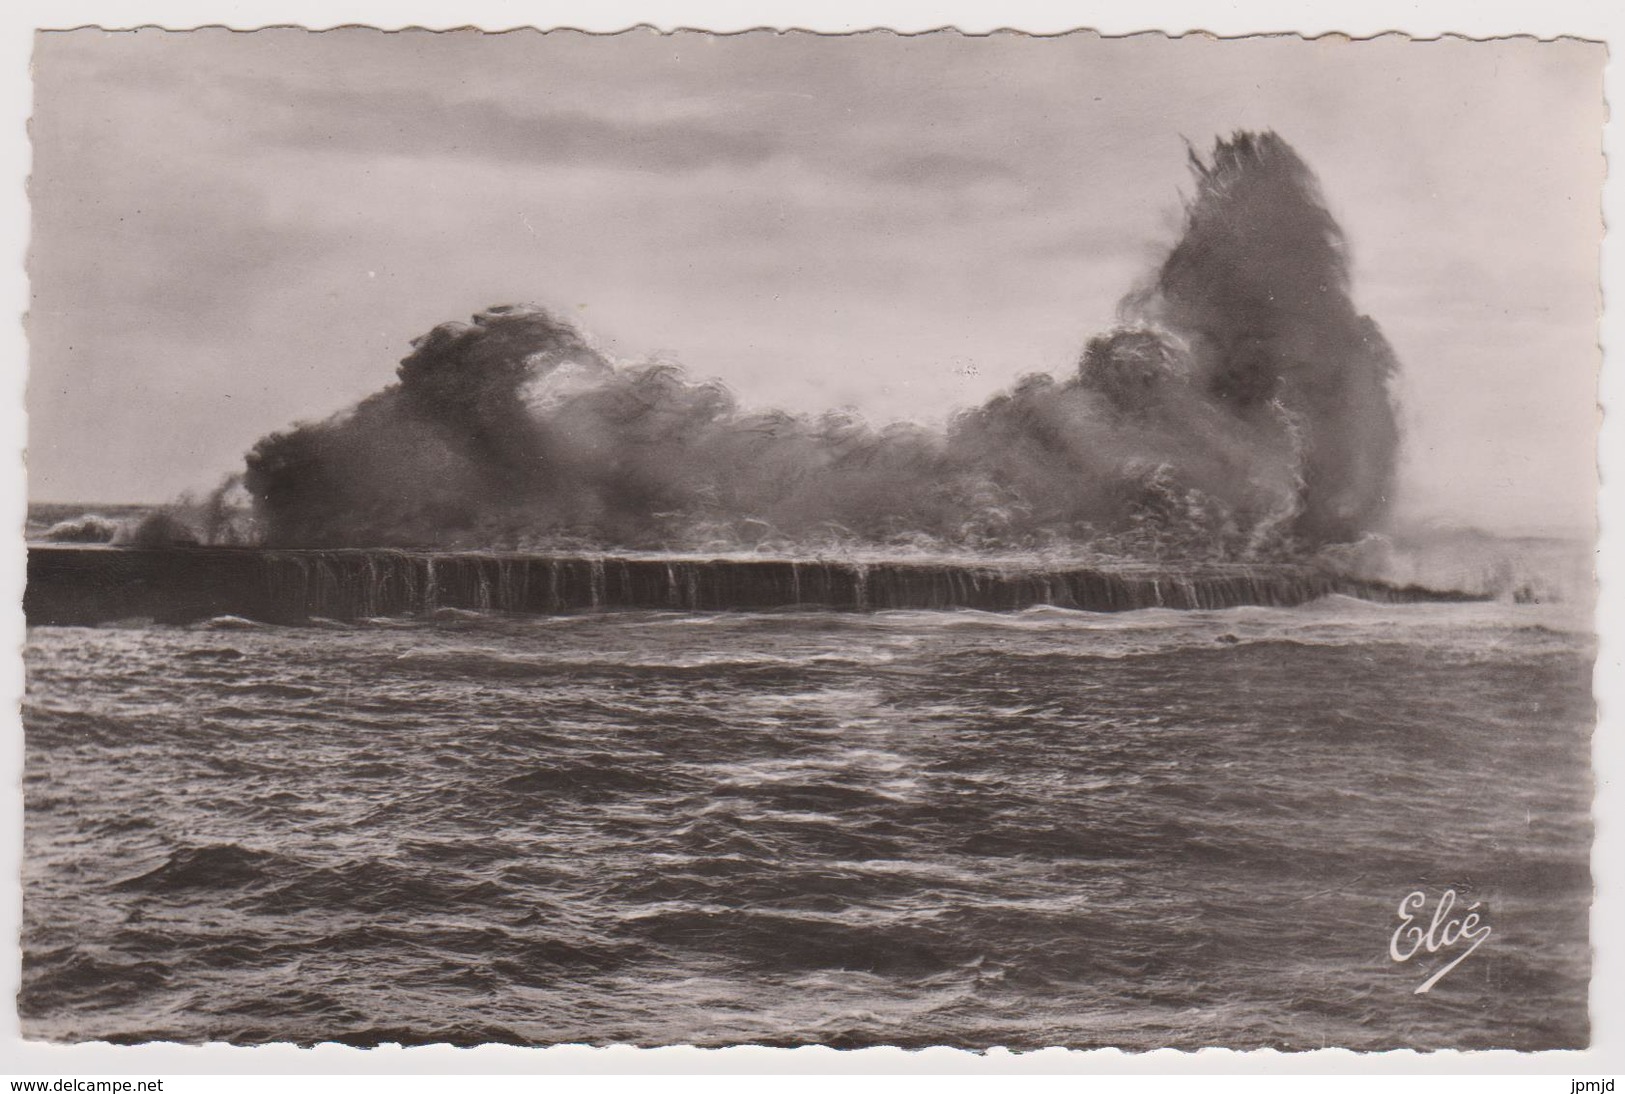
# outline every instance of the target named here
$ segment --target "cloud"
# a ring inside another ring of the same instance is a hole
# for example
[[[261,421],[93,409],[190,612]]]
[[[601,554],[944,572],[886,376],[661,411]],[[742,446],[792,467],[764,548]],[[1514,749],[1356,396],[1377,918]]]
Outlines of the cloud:
[[[1144,218],[1125,216],[1111,223],[1082,225],[1058,228],[1044,234],[1032,233],[1024,254],[1036,259],[1141,261],[1160,256],[1171,246],[1172,233]]]
[[[1130,279],[1177,233],[1182,143],[1250,124],[1296,133],[1354,247],[1359,308],[1381,320],[1423,387],[1415,402],[1424,422],[1450,423],[1467,396],[1566,413],[1594,391],[1600,45],[1579,43],[1359,43],[1335,49],[1280,38],[1237,41],[770,35],[507,35],[298,31],[108,33],[94,29],[35,38],[31,363],[39,399],[59,400],[61,414],[35,417],[31,470],[53,493],[160,497],[173,474],[205,474],[234,461],[245,439],[294,416],[321,416],[387,378],[410,333],[499,299],[536,299],[572,316],[627,357],[660,347],[735,386],[747,400],[817,408],[853,401],[873,415],[935,415],[1030,370],[1070,371],[1085,333],[1105,326]],[[1522,472],[1506,487],[1442,425],[1412,437],[1452,452],[1453,491],[1490,513],[1552,494],[1547,475]],[[1520,460],[1551,451],[1548,420],[1532,412],[1496,439]],[[176,427],[198,409],[222,434],[189,454],[169,449]],[[266,369],[287,378],[276,398],[259,394]],[[978,365],[976,385],[950,371],[961,359]],[[1589,437],[1588,411],[1565,432]],[[1539,382],[1504,383],[1521,367]]]

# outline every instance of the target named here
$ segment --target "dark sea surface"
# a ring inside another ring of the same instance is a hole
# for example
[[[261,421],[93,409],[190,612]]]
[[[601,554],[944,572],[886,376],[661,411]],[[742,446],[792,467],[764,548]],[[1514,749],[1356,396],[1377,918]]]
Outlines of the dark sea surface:
[[[699,1044],[1376,1048],[1574,1048],[1587,1043],[1592,637],[1562,606],[1501,603],[1379,606],[1334,597],[1300,608],[1186,612],[617,614],[522,618],[444,611],[432,618],[274,628],[225,619],[191,627],[31,628],[26,647],[23,1035],[52,1040]],[[1402,897],[1451,890],[1480,909],[1493,935],[1425,995],[1413,991],[1456,950],[1396,963],[1388,951]]]

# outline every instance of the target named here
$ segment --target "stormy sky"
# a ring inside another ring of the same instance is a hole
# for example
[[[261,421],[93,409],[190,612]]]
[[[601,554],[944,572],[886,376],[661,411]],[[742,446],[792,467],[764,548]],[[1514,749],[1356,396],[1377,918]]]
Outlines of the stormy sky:
[[[613,357],[667,356],[729,385],[744,403],[938,421],[1032,371],[1070,372],[1087,337],[1111,327],[1122,295],[1144,281],[1177,234],[1187,148],[1242,127],[1280,131],[1313,167],[1353,247],[1356,302],[1382,324],[1399,357],[1406,442],[1400,512],[1507,528],[1584,523],[1592,501],[1602,47],[1578,43],[1345,41],[894,36],[392,33],[85,32],[39,35],[35,63],[29,473],[35,501],[156,501],[218,481],[265,432],[337,411],[389,381],[412,336],[495,303],[536,302],[576,324]]]

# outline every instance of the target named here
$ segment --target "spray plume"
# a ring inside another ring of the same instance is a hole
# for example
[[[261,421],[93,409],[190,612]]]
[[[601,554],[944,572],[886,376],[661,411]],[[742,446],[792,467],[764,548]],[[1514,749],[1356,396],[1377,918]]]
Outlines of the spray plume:
[[[388,546],[811,550],[839,545],[918,546],[994,551],[1065,547],[1157,556],[1246,557],[1293,552],[1356,538],[1382,518],[1394,475],[1398,435],[1387,385],[1395,360],[1377,327],[1351,304],[1345,244],[1308,167],[1278,135],[1241,133],[1217,142],[1209,160],[1190,155],[1196,182],[1182,237],[1147,284],[1122,302],[1122,326],[1090,341],[1070,376],[1031,375],[938,431],[903,422],[877,428],[850,414],[742,410],[720,384],[692,382],[672,363],[615,364],[548,312],[530,306],[489,308],[467,324],[447,323],[415,341],[393,384],[332,419],[267,436],[250,451],[242,481],[262,540],[276,546]]]

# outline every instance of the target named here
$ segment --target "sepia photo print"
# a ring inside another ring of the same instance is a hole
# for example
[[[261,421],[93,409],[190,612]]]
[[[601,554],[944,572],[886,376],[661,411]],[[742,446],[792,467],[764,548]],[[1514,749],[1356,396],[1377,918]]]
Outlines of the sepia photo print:
[[[21,970],[21,1035],[38,1042],[1203,1049],[1579,1049],[1591,1043],[1592,750],[1604,45],[1579,39],[932,33],[182,30],[42,30],[33,45]]]

